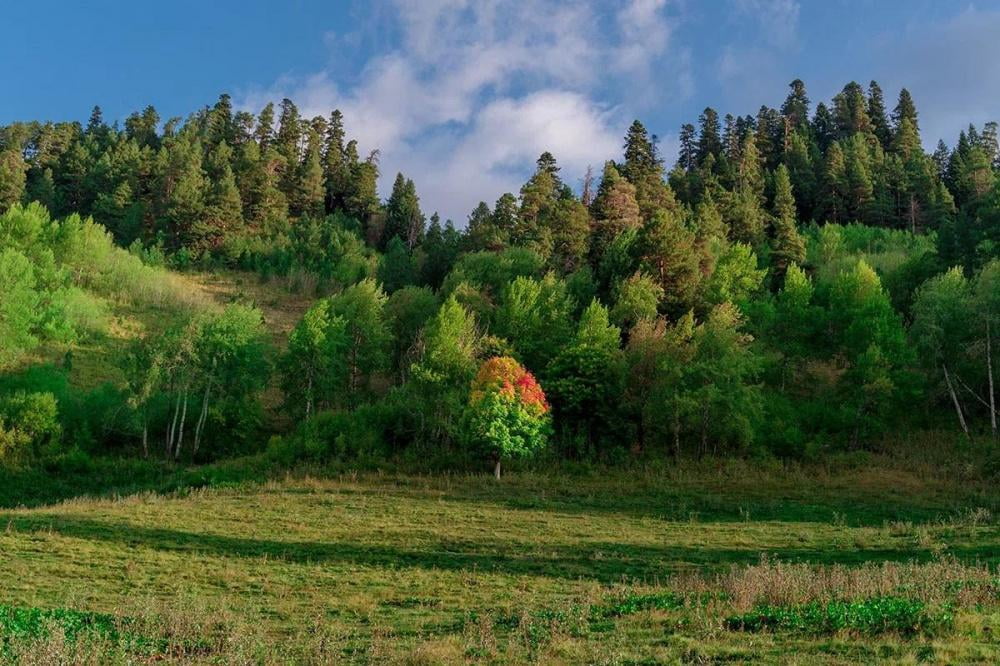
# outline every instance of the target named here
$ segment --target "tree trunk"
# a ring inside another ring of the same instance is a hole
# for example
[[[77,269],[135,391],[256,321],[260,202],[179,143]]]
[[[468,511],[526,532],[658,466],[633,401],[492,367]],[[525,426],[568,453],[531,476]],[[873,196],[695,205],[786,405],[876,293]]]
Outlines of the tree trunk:
[[[992,362],[991,343],[991,323],[987,319],[986,336],[986,351],[988,376],[991,425],[993,435],[995,439],[998,432],[995,392]]]
[[[305,416],[308,421],[311,414],[312,409],[313,397],[313,379],[311,373],[310,374],[308,381],[306,404],[306,409]]]
[[[672,429],[674,437],[674,455],[675,461],[679,461],[681,452],[680,431],[679,415],[677,414],[675,409]]]
[[[179,460],[182,447],[188,400],[187,389],[184,390],[183,404],[176,446],[174,453],[175,460]]]
[[[942,367],[946,381],[946,384],[959,420],[960,425],[966,437],[969,437],[969,430],[958,398],[955,392],[949,373],[945,364],[942,364]]]
[[[197,454],[199,450],[202,432],[207,416],[209,401],[210,385],[206,385],[201,412],[199,418],[196,428],[193,451],[193,455]]]
[[[178,392],[171,424],[168,431],[167,444],[167,454],[168,458],[172,455],[174,446],[176,429],[180,406],[181,397],[181,393]]]
[[[502,460],[498,459],[495,464],[494,473],[495,478],[498,482],[501,478],[501,461]]]
[[[149,455],[148,446],[148,422],[144,415],[143,420],[142,443],[143,455],[144,459],[148,459]]]

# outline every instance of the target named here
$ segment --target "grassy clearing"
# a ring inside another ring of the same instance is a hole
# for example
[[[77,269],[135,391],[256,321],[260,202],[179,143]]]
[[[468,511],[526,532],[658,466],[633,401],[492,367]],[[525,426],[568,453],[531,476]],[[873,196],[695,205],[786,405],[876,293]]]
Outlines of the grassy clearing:
[[[912,460],[905,466],[790,467],[713,461],[672,469],[562,474],[514,473],[500,483],[480,476],[419,476],[375,473],[305,476],[166,494],[145,493],[119,498],[75,500],[0,513],[0,586],[3,602],[17,607],[109,613],[142,629],[69,638],[59,628],[8,639],[8,653],[23,662],[54,653],[68,660],[125,661],[146,649],[145,657],[178,661],[425,663],[642,663],[919,661],[990,663],[1000,657],[1000,532],[998,499],[987,478],[945,482]],[[120,638],[141,635],[140,647]]]

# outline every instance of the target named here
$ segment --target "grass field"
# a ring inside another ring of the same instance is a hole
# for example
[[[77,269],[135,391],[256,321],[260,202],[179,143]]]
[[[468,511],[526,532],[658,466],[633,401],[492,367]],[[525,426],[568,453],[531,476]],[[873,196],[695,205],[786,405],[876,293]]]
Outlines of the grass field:
[[[116,498],[79,499],[0,512],[0,633],[0,656],[21,663],[177,661],[181,662],[542,663],[900,662],[995,663],[1000,657],[1000,496],[992,481],[955,454],[942,461],[862,457],[830,467],[792,467],[736,461],[693,463],[660,470],[514,473],[498,483],[488,476],[415,476],[379,473],[308,475],[166,494],[148,492]],[[58,613],[26,621],[30,608]]]

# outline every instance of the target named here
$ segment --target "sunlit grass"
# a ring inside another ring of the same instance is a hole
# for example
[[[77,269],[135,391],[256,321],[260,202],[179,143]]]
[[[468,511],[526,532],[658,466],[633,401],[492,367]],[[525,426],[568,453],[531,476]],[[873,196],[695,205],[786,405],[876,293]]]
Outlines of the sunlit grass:
[[[172,658],[182,661],[205,657],[184,652],[214,619],[225,623],[206,639],[216,660],[231,661],[248,649],[265,660],[447,663],[468,661],[569,663],[725,659],[776,661],[791,653],[816,661],[916,660],[975,661],[1000,656],[1000,532],[994,506],[981,506],[975,485],[939,483],[901,468],[878,478],[863,471],[765,468],[750,473],[737,462],[666,471],[580,475],[513,473],[501,483],[479,476],[338,475],[331,478],[301,477],[168,494],[145,493],[120,498],[72,500],[33,509],[5,510],[0,517],[0,584],[5,602],[19,607],[64,608],[134,617],[152,614],[142,635],[177,637]],[[889,597],[919,601],[914,631],[867,633],[843,629],[819,636],[775,628],[752,634],[726,629],[725,620],[763,604],[795,614],[808,605],[859,601],[858,609],[880,611],[879,599]],[[954,609],[951,622],[922,622],[925,607],[936,619],[942,608]],[[127,645],[100,646],[104,656],[126,654]],[[179,613],[188,618],[185,630],[166,630]]]

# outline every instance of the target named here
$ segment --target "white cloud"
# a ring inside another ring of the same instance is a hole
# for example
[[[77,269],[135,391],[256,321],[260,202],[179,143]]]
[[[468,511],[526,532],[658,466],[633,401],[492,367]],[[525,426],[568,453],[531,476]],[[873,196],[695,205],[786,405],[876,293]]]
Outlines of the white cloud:
[[[539,153],[549,149],[560,161],[566,181],[574,184],[589,164],[597,166],[620,153],[620,141],[632,113],[668,89],[673,96],[691,94],[690,62],[682,49],[671,50],[672,20],[667,13],[667,0],[630,0],[613,12],[600,0],[568,4],[550,0],[394,0],[394,25],[399,32],[398,47],[374,54],[357,74],[357,85],[343,86],[330,72],[319,72],[303,80],[279,80],[269,88],[245,94],[241,105],[255,110],[268,100],[289,96],[306,116],[325,115],[334,107],[343,110],[349,135],[358,139],[362,150],[380,149],[383,193],[399,170],[415,180],[425,211],[437,210],[461,223],[478,200],[492,201],[504,191],[516,191]],[[635,108],[607,108],[596,101],[622,85],[643,92],[632,96]],[[650,84],[654,63],[661,79],[657,87]],[[331,34],[328,43],[345,42]],[[665,70],[675,81],[663,81]]]

